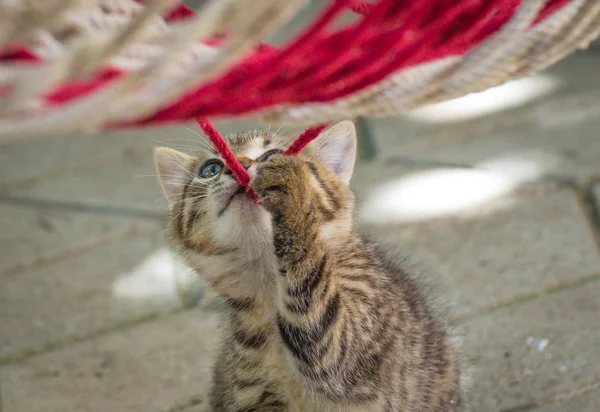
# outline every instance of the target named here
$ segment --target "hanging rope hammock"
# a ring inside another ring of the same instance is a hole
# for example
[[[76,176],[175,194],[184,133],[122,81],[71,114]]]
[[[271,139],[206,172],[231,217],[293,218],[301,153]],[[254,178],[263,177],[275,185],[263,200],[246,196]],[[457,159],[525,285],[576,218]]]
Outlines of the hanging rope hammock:
[[[488,88],[542,70],[600,35],[600,0],[378,0],[371,3],[354,0],[333,0],[297,38],[281,49],[261,43],[292,18],[307,1],[257,0],[209,0],[197,13],[172,0],[13,0],[0,3],[0,142],[13,138],[130,127],[223,116],[252,116],[272,123],[321,124],[337,119],[368,115],[387,116]],[[211,124],[202,119],[204,129],[244,186],[248,177]],[[322,126],[307,130],[287,152],[296,153],[322,130]],[[350,24],[340,25],[340,19],[351,12],[361,17]]]

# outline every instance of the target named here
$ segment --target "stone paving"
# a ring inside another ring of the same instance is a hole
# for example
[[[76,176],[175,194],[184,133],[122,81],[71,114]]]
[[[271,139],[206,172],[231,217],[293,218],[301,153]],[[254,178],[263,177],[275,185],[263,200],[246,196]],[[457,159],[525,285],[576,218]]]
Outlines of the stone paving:
[[[378,152],[375,159],[359,160],[353,182],[361,207],[357,218],[364,230],[410,259],[453,324],[463,361],[465,397],[468,411],[592,412],[600,410],[600,228],[600,55],[589,52],[576,55],[529,83],[525,82],[468,100],[395,118],[368,120]],[[155,180],[150,150],[156,143],[197,147],[199,138],[183,127],[176,126],[139,132],[123,132],[100,136],[74,136],[18,142],[0,147],[0,320],[0,411],[5,412],[184,412],[203,411],[215,347],[218,303],[209,293],[194,309],[182,309],[163,239],[165,203]],[[220,122],[220,130],[237,130],[251,125],[243,122]]]

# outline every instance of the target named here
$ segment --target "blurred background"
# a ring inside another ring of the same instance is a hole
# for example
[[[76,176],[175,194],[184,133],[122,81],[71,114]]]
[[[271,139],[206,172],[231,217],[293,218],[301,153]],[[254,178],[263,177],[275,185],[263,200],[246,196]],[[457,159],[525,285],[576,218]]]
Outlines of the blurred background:
[[[463,359],[466,411],[600,411],[600,139],[600,47],[597,43],[544,72],[479,93],[390,118],[356,119],[361,149],[352,184],[360,201],[356,220],[362,228],[411,261],[451,322]],[[204,410],[217,336],[218,301],[197,282],[191,282],[173,264],[164,242],[167,205],[156,181],[150,150],[157,145],[200,147],[199,127],[190,124],[97,135],[73,135],[10,143],[0,148],[0,412],[76,412],[93,411],[188,412]],[[282,45],[318,12],[324,1],[314,2],[271,42]],[[215,122],[222,133],[262,126],[244,121],[223,120]],[[282,132],[296,133],[294,128],[282,128]]]

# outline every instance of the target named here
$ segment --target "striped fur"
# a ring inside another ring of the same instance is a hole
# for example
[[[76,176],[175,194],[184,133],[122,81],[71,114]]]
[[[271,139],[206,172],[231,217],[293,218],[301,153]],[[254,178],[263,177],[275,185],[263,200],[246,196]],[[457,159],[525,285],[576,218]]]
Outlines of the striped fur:
[[[217,412],[284,411],[313,412],[336,411],[418,411],[445,412],[459,410],[458,367],[456,357],[447,335],[428,307],[417,286],[403,268],[390,262],[373,246],[358,235],[352,223],[354,200],[348,185],[355,153],[355,133],[351,123],[343,122],[326,131],[299,156],[274,155],[262,162],[260,156],[272,149],[284,149],[290,142],[289,138],[256,132],[231,136],[229,142],[238,157],[243,158],[253,179],[252,185],[264,201],[261,207],[243,195],[231,196],[239,187],[226,171],[211,179],[198,178],[198,169],[214,152],[188,156],[166,149],[158,149],[156,159],[161,182],[170,201],[172,218],[170,227],[172,242],[186,260],[224,299],[228,307],[223,326],[223,343],[216,363],[211,402],[212,409]]]

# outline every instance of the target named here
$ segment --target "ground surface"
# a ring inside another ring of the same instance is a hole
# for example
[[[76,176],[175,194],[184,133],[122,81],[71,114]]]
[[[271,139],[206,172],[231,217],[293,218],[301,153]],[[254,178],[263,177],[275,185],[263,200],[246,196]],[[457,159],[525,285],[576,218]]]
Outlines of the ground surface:
[[[369,121],[377,151],[375,159],[359,161],[353,182],[361,202],[360,222],[364,229],[410,258],[420,268],[453,321],[464,360],[466,401],[468,411],[600,411],[600,258],[598,241],[600,186],[600,54],[591,52],[577,55],[540,76],[464,100],[394,118]],[[101,136],[70,136],[11,144],[0,148],[0,410],[4,412],[187,412],[203,410],[215,346],[217,317],[214,303],[209,299],[189,311],[180,306],[162,236],[166,206],[153,175],[150,147],[158,142],[198,147],[196,135],[181,126],[136,133],[127,132]],[[222,131],[240,128],[246,124],[220,123]]]

